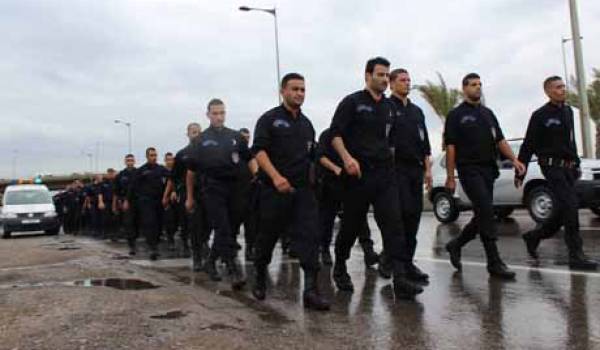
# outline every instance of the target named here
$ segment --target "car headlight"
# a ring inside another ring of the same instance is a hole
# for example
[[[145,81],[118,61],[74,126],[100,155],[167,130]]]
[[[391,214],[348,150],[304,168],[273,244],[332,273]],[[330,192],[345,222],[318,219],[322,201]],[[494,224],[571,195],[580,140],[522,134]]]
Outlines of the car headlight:
[[[0,216],[1,218],[6,219],[12,219],[17,218],[17,214],[15,213],[2,213]]]
[[[594,180],[594,174],[590,171],[586,169],[582,169],[582,173],[580,179],[580,180],[589,181]]]
[[[49,218],[56,217],[57,215],[58,214],[54,211],[49,211],[44,213],[44,217]]]

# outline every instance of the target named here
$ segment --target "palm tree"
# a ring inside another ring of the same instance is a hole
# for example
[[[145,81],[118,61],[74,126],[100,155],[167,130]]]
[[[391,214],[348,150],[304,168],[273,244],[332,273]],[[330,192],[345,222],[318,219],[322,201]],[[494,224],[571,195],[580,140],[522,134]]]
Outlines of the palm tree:
[[[426,81],[425,85],[417,85],[416,88],[433,109],[438,116],[443,122],[450,111],[458,102],[462,95],[458,89],[449,89],[442,75],[438,72],[436,72],[439,79],[439,85],[430,81]]]
[[[596,158],[600,158],[600,69],[593,69],[593,78],[587,89],[588,99],[590,110],[590,118],[596,123],[596,151],[595,149]],[[568,95],[568,103],[578,108],[580,107],[579,98],[576,87],[576,78],[572,77],[570,82],[573,82],[573,88]]]

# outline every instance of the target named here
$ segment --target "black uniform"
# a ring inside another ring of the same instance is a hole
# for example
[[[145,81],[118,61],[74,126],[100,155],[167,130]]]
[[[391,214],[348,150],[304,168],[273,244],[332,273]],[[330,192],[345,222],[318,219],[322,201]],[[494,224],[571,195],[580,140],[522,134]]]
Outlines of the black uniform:
[[[470,222],[464,227],[460,235],[449,243],[447,247],[451,253],[459,250],[479,233],[486,252],[488,263],[488,271],[493,274],[494,268],[501,267],[503,271],[506,267],[501,260],[497,250],[493,208],[493,190],[495,179],[499,176],[497,161],[499,156],[497,146],[498,142],[504,140],[504,136],[496,118],[492,111],[488,108],[479,104],[474,105],[467,102],[463,102],[449,113],[445,126],[445,145],[454,145],[456,153],[456,167],[461,185],[473,206],[474,215]],[[509,273],[513,276],[506,275],[501,277],[513,278],[515,274]]]
[[[406,105],[397,96],[391,96],[390,101],[393,108],[393,115],[394,121],[391,133],[391,139],[394,150],[394,157],[401,210],[403,217],[403,221],[411,258],[414,259],[417,243],[416,238],[420,222],[423,205],[423,184],[425,160],[432,154],[424,115],[421,109],[409,100]]]
[[[97,222],[96,209],[95,205],[96,203],[96,196],[94,195],[95,189],[95,184],[91,183],[84,186],[81,193],[83,200],[82,216],[81,221],[82,231],[89,233],[94,233],[97,226]]]
[[[80,190],[77,188],[70,188],[66,192],[64,203],[65,201],[65,211],[64,232],[68,234],[76,234],[79,228],[79,224],[81,213]]]
[[[238,180],[236,184],[236,196],[234,208],[235,216],[238,220],[232,224],[234,236],[238,237],[241,226],[244,225],[244,235],[246,246],[246,257],[252,259],[258,221],[257,217],[258,199],[258,195],[259,191],[256,179],[249,169],[249,161],[240,161],[238,168]]]
[[[135,171],[133,178],[128,191],[128,199],[130,203],[135,202],[139,212],[140,218],[140,227],[143,234],[145,235],[147,243],[151,252],[156,253],[158,249],[159,235],[161,229],[162,203],[162,199],[167,178],[170,176],[169,171],[161,165],[146,163]]]
[[[319,190],[318,194],[319,208],[319,223],[321,251],[328,251],[332,241],[335,218],[342,208],[342,203],[344,192],[344,185],[342,177],[345,176],[343,172],[338,176],[320,164],[320,158],[325,157],[335,164],[343,169],[343,163],[340,158],[331,145],[332,138],[329,129],[325,129],[319,137],[316,160],[318,165],[319,181]],[[365,251],[373,251],[373,242],[370,237],[370,232],[367,221],[365,216],[363,224],[357,229],[359,242]]]
[[[525,240],[533,240],[535,249],[540,240],[552,237],[564,224],[565,230],[565,241],[569,251],[571,261],[583,259],[582,240],[579,232],[578,209],[578,200],[574,185],[580,174],[579,166],[580,162],[575,141],[573,111],[569,105],[557,105],[549,102],[534,112],[531,117],[524,140],[519,153],[519,160],[528,165],[533,154],[537,156],[538,162],[551,190],[555,197],[555,203],[557,210],[554,215],[534,230],[524,235]],[[536,256],[534,248],[532,254]]]
[[[102,195],[105,208],[103,209],[98,208],[98,213],[100,224],[100,236],[105,237],[109,236],[112,238],[116,238],[113,236],[115,233],[115,216],[112,210],[113,191],[114,187],[113,181],[106,179],[98,185],[97,188],[97,195]]]
[[[129,187],[134,176],[136,168],[126,168],[120,171],[117,175],[114,182],[114,188],[113,193],[117,199],[117,206],[118,212],[117,219],[118,225],[131,245],[137,238],[139,234],[138,216],[136,203],[134,199],[129,202],[129,208],[126,212],[123,208],[123,203],[127,198]]]
[[[243,141],[240,133],[228,128],[216,128],[212,126],[202,132],[199,143],[194,146],[191,156],[193,159],[190,163],[190,169],[200,175],[204,194],[203,203],[211,227],[215,229],[215,236],[212,251],[212,257],[217,256],[230,263],[236,256],[236,248],[234,236],[231,225],[240,219],[234,218],[234,205],[236,197],[236,186],[238,174],[238,163],[242,161],[247,162],[250,156],[247,144]]]

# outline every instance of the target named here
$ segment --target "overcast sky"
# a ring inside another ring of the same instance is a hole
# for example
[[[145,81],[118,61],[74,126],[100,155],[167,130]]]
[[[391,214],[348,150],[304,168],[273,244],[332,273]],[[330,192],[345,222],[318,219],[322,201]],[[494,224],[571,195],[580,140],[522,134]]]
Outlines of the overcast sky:
[[[36,173],[66,173],[91,169],[86,153],[98,153],[98,168],[122,167],[122,156],[127,150],[127,132],[125,126],[113,124],[116,117],[132,121],[134,152],[142,161],[144,147],[154,145],[160,152],[177,150],[185,144],[185,125],[191,121],[199,121],[206,128],[205,105],[212,96],[224,99],[228,110],[227,124],[233,128],[248,127],[252,130],[257,117],[277,103],[273,23],[272,17],[266,13],[237,11],[239,5],[262,6],[278,5],[281,62],[282,72],[299,71],[307,78],[307,96],[304,109],[318,132],[328,125],[338,101],[345,95],[363,87],[365,60],[381,54],[391,60],[393,67],[404,67],[410,70],[414,84],[436,79],[435,71],[441,72],[451,87],[459,87],[461,76],[474,70],[482,75],[487,104],[495,111],[507,136],[515,137],[523,135],[530,112],[545,101],[540,82],[550,74],[563,75],[560,37],[570,37],[568,0],[420,0],[358,1],[354,0],[292,1],[122,0],[1,0],[0,5],[0,160],[0,177],[11,177],[15,161],[17,176],[30,176]],[[600,1],[579,0],[579,8],[586,69],[589,80],[592,67],[600,67],[600,23]],[[412,100],[424,108],[435,149],[439,149],[440,120],[416,93]],[[572,47],[567,46],[569,72],[574,75]]]

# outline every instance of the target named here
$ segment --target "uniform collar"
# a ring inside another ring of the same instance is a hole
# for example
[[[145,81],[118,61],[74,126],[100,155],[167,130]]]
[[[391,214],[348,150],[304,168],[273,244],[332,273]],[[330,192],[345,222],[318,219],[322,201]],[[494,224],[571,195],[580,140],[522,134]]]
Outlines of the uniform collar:
[[[404,107],[407,107],[411,105],[412,104],[412,100],[411,102],[410,98],[407,98],[407,102],[406,106],[404,104],[402,100],[393,94],[389,97],[398,105]]]
[[[299,119],[303,116],[302,109],[300,108],[298,109],[298,113],[296,117],[294,117],[293,113],[282,103],[279,107],[284,113],[289,118],[294,120]]]
[[[381,98],[378,100],[375,99],[369,90],[365,88],[365,89],[362,90],[363,93],[372,103],[377,104],[383,102],[386,98],[385,93],[383,93],[381,94]]]

